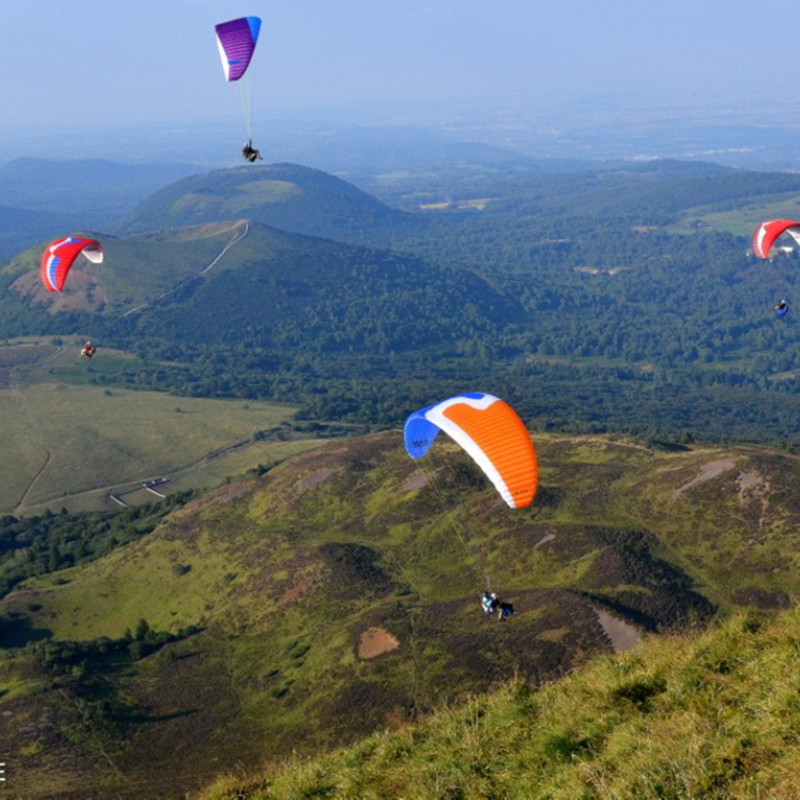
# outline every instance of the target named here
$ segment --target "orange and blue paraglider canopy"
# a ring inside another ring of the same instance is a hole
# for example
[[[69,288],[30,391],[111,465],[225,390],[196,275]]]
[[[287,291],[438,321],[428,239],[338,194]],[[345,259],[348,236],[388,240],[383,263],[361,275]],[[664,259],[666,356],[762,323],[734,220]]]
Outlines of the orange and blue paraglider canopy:
[[[471,392],[458,395],[413,413],[407,418],[404,428],[405,447],[409,455],[416,460],[425,456],[435,440],[440,430],[444,431],[472,457],[511,508],[524,508],[532,503],[537,489],[538,468],[534,446],[527,428],[514,410],[502,400],[489,394]]]

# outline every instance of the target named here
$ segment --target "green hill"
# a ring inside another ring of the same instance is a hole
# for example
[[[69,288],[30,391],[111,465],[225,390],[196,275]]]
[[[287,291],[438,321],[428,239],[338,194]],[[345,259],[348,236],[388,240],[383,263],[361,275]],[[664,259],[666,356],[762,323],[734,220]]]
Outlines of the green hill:
[[[42,798],[57,776],[63,793],[87,788],[120,796],[175,797],[240,763],[252,770],[260,761],[342,745],[385,726],[396,727],[516,676],[535,686],[546,684],[596,654],[630,646],[642,632],[689,629],[738,608],[781,609],[797,594],[794,493],[800,459],[757,448],[656,451],[632,440],[536,435],[543,482],[534,508],[515,513],[505,507],[464,456],[445,443],[423,468],[407,459],[396,431],[359,439],[341,440],[287,461],[262,477],[230,484],[167,515],[152,532],[91,563],[27,579],[0,602],[5,658],[0,664],[0,710],[11,724],[0,729],[0,750],[14,754],[21,795]],[[481,615],[477,600],[487,581],[515,605],[519,615],[502,625]],[[6,520],[5,555],[23,564],[41,557]],[[556,743],[563,727],[566,758],[585,747],[572,741],[566,716],[551,737]],[[56,560],[77,543],[57,540]]]
[[[287,166],[244,168],[189,179],[213,218],[237,210],[280,209],[299,220],[336,220],[330,236],[371,241],[373,249],[298,236],[239,219],[107,239],[109,258],[100,269],[78,267],[67,293],[55,299],[38,288],[38,247],[0,272],[0,336],[87,333],[108,345],[160,362],[125,371],[123,379],[133,385],[198,396],[275,400],[298,404],[304,417],[364,424],[398,425],[412,406],[474,384],[512,400],[528,419],[537,418],[560,430],[642,432],[675,440],[689,430],[696,439],[793,443],[800,433],[800,328],[771,314],[774,303],[800,289],[800,275],[786,255],[762,264],[747,256],[748,240],[719,232],[675,233],[687,213],[724,214],[794,195],[800,186],[797,175],[758,174],[700,164],[651,162],[553,174],[507,171],[472,182],[467,168],[453,187],[439,181],[438,196],[421,198],[450,209],[400,216],[356,189],[324,173]],[[171,217],[161,205],[147,225],[163,226]],[[175,202],[186,194],[178,183],[163,192]],[[253,180],[260,169],[273,178]]]
[[[143,200],[123,226],[123,231],[128,233],[245,218],[286,231],[346,241],[361,234],[365,229],[390,227],[414,221],[409,215],[391,209],[350,184],[324,172],[292,164],[275,164],[222,170],[180,180]]]
[[[92,329],[123,342],[142,337],[175,344],[240,343],[247,338],[261,346],[277,346],[325,351],[357,348],[382,352],[449,343],[514,317],[519,309],[471,272],[442,267],[413,258],[282,232],[247,221],[196,226],[116,238],[102,236],[106,260],[101,267],[78,261],[62,294],[47,293],[38,277],[39,245],[17,257],[0,269],[9,289],[0,303],[16,326],[21,316],[39,333]],[[97,315],[110,318],[108,324],[96,320]]]

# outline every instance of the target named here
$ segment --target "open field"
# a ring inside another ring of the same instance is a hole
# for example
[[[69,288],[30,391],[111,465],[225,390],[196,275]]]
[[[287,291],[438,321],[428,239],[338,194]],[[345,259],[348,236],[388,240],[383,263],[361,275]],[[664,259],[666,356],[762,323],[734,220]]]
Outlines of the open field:
[[[796,219],[800,213],[800,197],[793,193],[773,196],[768,203],[762,198],[752,204],[730,211],[707,213],[702,209],[691,210],[675,228],[675,232],[696,231],[698,226],[704,228],[736,235],[751,237],[756,227],[764,220],[785,218]]]
[[[103,353],[92,362],[77,362],[73,345],[60,346],[38,342],[0,348],[0,419],[14,423],[0,425],[0,447],[5,456],[0,463],[0,512],[33,513],[65,507],[72,511],[109,508],[109,493],[130,490],[149,478],[172,478],[167,490],[207,487],[220,483],[230,474],[239,474],[260,464],[267,466],[314,445],[314,440],[252,441],[256,432],[274,428],[289,420],[296,409],[292,406],[254,402],[178,398],[164,393],[103,388],[88,381],[133,359],[124,353]],[[143,491],[141,499],[154,499]]]

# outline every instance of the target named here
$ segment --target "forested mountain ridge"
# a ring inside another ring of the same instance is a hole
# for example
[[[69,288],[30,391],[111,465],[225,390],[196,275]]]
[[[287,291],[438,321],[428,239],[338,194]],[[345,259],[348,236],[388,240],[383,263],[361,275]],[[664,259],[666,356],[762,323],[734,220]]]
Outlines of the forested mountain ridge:
[[[437,191],[450,192],[444,208],[427,208],[425,201],[443,197],[422,192],[414,214],[395,212],[337,178],[289,164],[222,171],[176,183],[142,204],[141,211],[155,226],[172,203],[181,214],[223,215],[248,210],[283,215],[285,224],[301,228],[314,219],[336,240],[358,240],[372,249],[294,238],[240,219],[107,239],[109,259],[99,270],[75,268],[87,278],[80,303],[55,315],[42,313],[52,298],[24,299],[36,288],[37,255],[34,251],[1,270],[12,291],[0,293],[0,335],[89,332],[112,345],[169,365],[145,364],[123,378],[133,384],[203,396],[258,397],[302,404],[304,416],[362,423],[398,424],[411,406],[472,385],[510,398],[528,415],[554,427],[580,431],[629,430],[676,438],[686,431],[705,439],[783,441],[800,435],[800,331],[789,316],[776,321],[770,308],[800,290],[794,253],[761,263],[748,255],[749,238],[728,233],[721,218],[779,202],[789,209],[800,191],[797,175],[754,173],[703,164],[658,161],[531,176],[511,167],[505,175],[475,176],[467,169],[455,189],[442,183]],[[720,228],[685,226],[693,214],[707,209]],[[231,249],[201,276],[231,242]]]

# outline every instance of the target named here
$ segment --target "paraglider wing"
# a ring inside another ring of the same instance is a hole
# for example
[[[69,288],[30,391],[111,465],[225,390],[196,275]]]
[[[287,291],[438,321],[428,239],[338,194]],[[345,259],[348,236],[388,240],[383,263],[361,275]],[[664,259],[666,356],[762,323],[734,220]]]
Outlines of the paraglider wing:
[[[54,242],[46,248],[41,261],[41,275],[44,286],[50,291],[62,292],[67,275],[79,253],[83,254],[90,262],[98,264],[103,262],[103,247],[97,240],[81,237],[67,237]]]
[[[484,393],[465,393],[420,410],[410,415],[406,421],[404,431],[406,449],[411,458],[420,459],[427,453],[438,435],[439,430],[443,430],[473,458],[511,508],[522,508],[531,504],[536,493],[538,469],[534,447],[525,425],[513,409],[501,399]]]
[[[800,222],[789,220],[771,220],[762,223],[756,230],[753,237],[753,250],[756,256],[763,259],[768,259],[770,251],[774,243],[784,232],[788,232],[800,245]]]
[[[245,73],[250,63],[259,35],[261,20],[257,17],[246,17],[219,24],[215,26],[218,47],[226,81],[231,82],[239,80]]]

